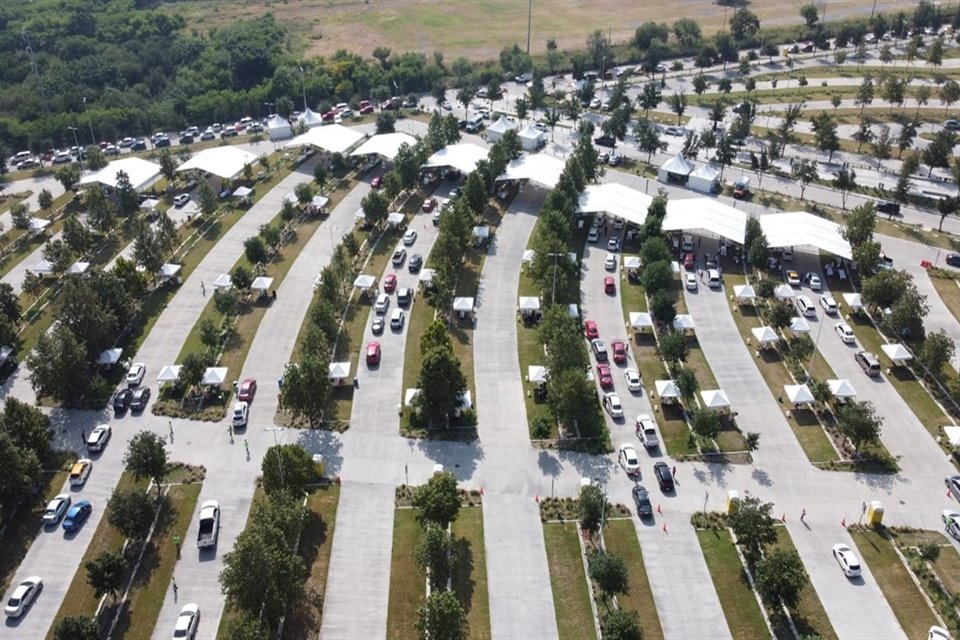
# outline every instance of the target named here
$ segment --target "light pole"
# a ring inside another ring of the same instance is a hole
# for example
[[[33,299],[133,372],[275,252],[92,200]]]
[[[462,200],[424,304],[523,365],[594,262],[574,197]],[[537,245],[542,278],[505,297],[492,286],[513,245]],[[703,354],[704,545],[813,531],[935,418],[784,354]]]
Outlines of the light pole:
[[[606,486],[599,478],[595,477],[594,482],[596,485],[601,487],[602,495],[602,500],[601,517],[599,533],[601,544],[603,539],[602,536],[603,528],[605,523],[606,503],[607,503]]]
[[[90,130],[92,145],[96,146],[96,142],[92,126],[92,119],[88,118],[88,123]],[[84,112],[86,112],[87,99],[85,95],[83,98]]]
[[[302,81],[302,89],[304,108],[304,113],[308,110],[306,97],[305,92],[305,74],[304,70],[302,66],[300,66],[299,69],[301,73]]]
[[[67,128],[72,131],[75,140],[75,144],[77,148],[78,155],[77,156],[80,163],[81,168],[81,172],[84,171],[83,160],[82,156],[84,151],[80,148],[77,136],[78,129],[71,126]]]
[[[549,257],[554,257],[553,274],[552,291],[551,304],[555,304],[555,296],[557,273],[557,258],[563,254],[554,252],[546,255]]]
[[[264,106],[268,107],[268,111],[267,115],[268,117],[270,116],[272,112],[271,110],[275,107],[275,103],[267,102],[263,102]]]
[[[275,442],[279,473],[280,473],[281,488],[285,489],[285,484],[283,476],[282,459],[277,438],[277,432],[281,430],[275,426],[271,428],[266,428],[263,430],[273,432]]]

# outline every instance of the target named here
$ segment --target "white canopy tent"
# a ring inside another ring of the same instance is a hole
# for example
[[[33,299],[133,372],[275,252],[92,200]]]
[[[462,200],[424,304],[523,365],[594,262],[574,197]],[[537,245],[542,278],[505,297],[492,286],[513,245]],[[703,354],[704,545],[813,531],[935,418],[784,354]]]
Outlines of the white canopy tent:
[[[490,228],[486,226],[474,226],[472,232],[474,238],[479,240],[488,239],[490,235]]]
[[[791,404],[811,403],[816,402],[806,383],[801,385],[784,385],[785,392]]]
[[[512,120],[503,115],[500,118],[486,129],[487,139],[490,143],[494,143],[500,140],[505,133],[510,130],[515,130],[519,127]]]
[[[658,180],[661,182],[675,182],[686,183],[688,176],[695,170],[695,165],[691,162],[685,159],[681,155],[677,155],[666,161],[660,168],[658,172]]]
[[[497,177],[497,181],[510,180],[524,180],[534,182],[548,189],[556,188],[566,163],[560,159],[552,156],[541,154],[523,155],[519,158],[511,161],[508,165],[504,173]]]
[[[674,317],[673,325],[674,329],[679,331],[694,330],[695,328],[695,323],[691,315],[687,314],[679,314]]]
[[[754,288],[748,284],[736,285],[733,288],[735,298],[739,300],[752,300],[756,298],[756,294]]]
[[[947,425],[948,426],[943,426],[943,432],[951,449],[960,450],[960,427]]]
[[[537,365],[528,366],[528,382],[540,384],[547,382],[548,374],[546,367]]]
[[[309,206],[311,211],[314,212],[323,211],[327,206],[330,202],[330,198],[326,196],[321,195],[317,195],[312,198]]]
[[[404,223],[406,219],[404,214],[399,212],[390,212],[387,217],[387,222],[389,226],[395,227],[400,225]]]
[[[42,260],[36,264],[33,270],[36,273],[40,275],[47,275],[52,273],[54,269],[53,263],[47,260]]]
[[[52,223],[50,220],[41,218],[32,217],[29,221],[28,226],[28,232],[35,235],[47,229]]]
[[[123,350],[122,348],[112,348],[103,351],[99,356],[97,360],[97,365],[114,365],[119,361],[122,356]]]
[[[344,380],[348,378],[350,374],[350,362],[334,362],[329,364],[328,375],[331,380],[336,382]]]
[[[153,198],[149,198],[140,203],[140,208],[148,212],[149,213],[153,213],[157,208],[162,201]]]
[[[235,179],[242,174],[246,165],[254,165],[258,159],[257,155],[235,146],[227,145],[220,147],[214,147],[200,151],[189,160],[178,167],[177,172],[197,170],[229,180]]]
[[[572,318],[577,318],[581,315],[577,304],[571,303],[568,306],[568,315]]]
[[[390,133],[373,135],[359,146],[358,148],[351,152],[350,156],[378,155],[391,161],[395,158],[401,145],[406,144],[412,147],[417,141],[415,137],[403,132]]]
[[[452,167],[459,170],[465,174],[471,173],[476,167],[477,161],[488,158],[489,148],[470,143],[461,143],[459,144],[449,145],[437,151],[431,155],[422,167],[427,168]]]
[[[475,301],[473,297],[455,297],[453,301],[453,311],[461,314],[468,313],[472,313],[474,310],[474,305]]]
[[[790,331],[794,333],[809,333],[811,329],[809,324],[803,317],[796,316],[791,319],[791,323],[789,326]]]
[[[290,148],[306,146],[313,146],[331,153],[345,153],[365,138],[364,134],[355,129],[346,127],[339,124],[335,124],[312,128],[305,133],[295,137],[284,144],[284,148]]]
[[[256,291],[261,291],[265,292],[270,288],[274,280],[272,277],[260,276],[253,280],[250,289]]]
[[[628,256],[624,258],[623,265],[624,269],[633,270],[639,269],[642,265],[640,258],[636,256]]]
[[[523,251],[522,258],[522,263],[532,263],[535,257],[535,251],[528,249]]]
[[[77,261],[69,267],[66,273],[68,275],[82,275],[86,273],[89,269],[91,265],[89,262]]]
[[[208,367],[205,372],[202,379],[202,384],[208,386],[217,386],[222,384],[226,381],[228,373],[228,368],[224,367]]]
[[[713,198],[689,198],[685,199],[669,200],[667,204],[667,211],[662,227],[664,231],[677,231],[704,230],[715,235],[741,244],[744,243],[747,213]]]
[[[647,312],[629,312],[629,318],[630,326],[635,329],[641,329],[653,327],[653,322],[651,314]]]
[[[811,246],[830,254],[852,260],[852,250],[850,244],[843,236],[843,227],[824,218],[805,212],[788,212],[761,215],[759,220],[770,248],[797,246]]]
[[[521,142],[521,147],[525,150],[531,152],[536,151],[542,144],[545,134],[528,123],[518,134]]]
[[[110,162],[107,166],[81,179],[79,184],[84,185],[98,183],[111,188],[116,189],[118,185],[118,175],[121,171],[126,174],[134,190],[139,192],[149,187],[158,180],[161,174],[161,167],[157,164],[138,157],[131,156]]]
[[[751,329],[751,332],[757,342],[761,344],[767,344],[779,341],[779,336],[775,330],[768,326],[763,326],[761,327],[756,327]]]
[[[855,390],[851,383],[846,379],[829,379],[827,383],[833,396],[840,399],[855,398],[857,395]]]
[[[726,408],[731,406],[730,402],[725,392],[721,389],[715,390],[705,390],[700,392],[701,398],[705,406],[710,409],[717,409]]]
[[[519,297],[519,309],[522,311],[535,311],[540,310],[541,307],[539,298],[535,297]]]
[[[898,343],[893,343],[889,344],[881,345],[881,350],[886,354],[889,359],[895,362],[902,362],[912,360],[914,356],[906,347]]]
[[[278,114],[274,114],[267,123],[267,128],[270,140],[275,141],[285,139],[292,136],[292,128],[288,120]]]
[[[636,225],[644,225],[648,208],[652,201],[652,197],[641,191],[616,183],[604,183],[596,185],[588,185],[579,196],[578,211],[584,213],[607,213],[616,216]]]
[[[182,268],[181,265],[170,263],[162,265],[162,266],[157,274],[160,279],[165,280],[176,277]]]
[[[213,285],[215,289],[221,289],[228,290],[233,287],[232,278],[229,274],[220,274],[214,281]]]
[[[362,289],[368,289],[374,286],[376,282],[376,277],[372,275],[364,274],[358,275],[353,284],[354,287]]]
[[[422,268],[419,277],[419,282],[427,284],[432,284],[433,278],[435,274],[435,270],[430,268]]]
[[[157,382],[174,382],[178,380],[181,368],[181,365],[165,365],[160,370],[157,376]]]
[[[298,124],[303,124],[309,129],[319,126],[323,124],[322,116],[308,108],[305,109],[305,110],[297,119]]]
[[[680,393],[678,388],[674,381],[669,379],[667,380],[655,380],[655,387],[657,395],[661,398],[680,398]]]
[[[784,284],[779,285],[775,288],[774,293],[775,297],[781,300],[792,299],[796,294],[795,290],[789,285],[784,283]]]
[[[852,309],[856,311],[862,309],[863,305],[861,295],[856,293],[843,293],[842,296],[847,305]]]
[[[247,198],[253,193],[253,189],[245,186],[240,186],[233,192],[232,196],[239,198]]]
[[[689,174],[687,186],[691,189],[704,193],[713,194],[719,192],[720,188],[720,169],[711,164],[704,164],[697,167],[694,171]]]

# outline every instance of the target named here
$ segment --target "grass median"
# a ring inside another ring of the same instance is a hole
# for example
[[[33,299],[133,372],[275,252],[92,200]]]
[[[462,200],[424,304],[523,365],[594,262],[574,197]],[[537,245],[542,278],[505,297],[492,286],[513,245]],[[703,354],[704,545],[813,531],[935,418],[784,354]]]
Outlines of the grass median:
[[[457,519],[451,524],[451,531],[454,547],[457,552],[457,561],[452,570],[452,587],[466,613],[469,626],[470,638],[487,639],[491,638],[490,618],[483,521],[483,512],[481,507],[461,508]]]
[[[728,531],[722,529],[714,530],[697,530],[697,537],[730,631],[733,640],[755,640],[759,638],[768,638],[771,634],[750,584],[745,570]]]
[[[645,640],[658,640],[664,637],[651,587],[645,569],[643,557],[635,528],[632,520],[621,518],[608,520],[603,528],[603,536],[606,549],[624,559],[629,571],[628,592],[617,597],[621,609],[637,612]]]
[[[424,603],[426,590],[426,575],[416,561],[416,549],[419,543],[422,531],[415,509],[396,509],[394,516],[394,530],[392,551],[386,637],[391,640],[404,640],[418,636],[416,626],[418,608]]]
[[[931,283],[937,292],[944,304],[957,321],[960,322],[960,280],[956,272],[950,271],[943,269],[930,269],[928,273]]]
[[[587,581],[579,544],[577,525],[573,522],[558,523],[549,522],[543,524],[544,536],[554,604],[557,615],[557,624],[560,640],[584,640],[597,637],[590,602],[591,597]]]

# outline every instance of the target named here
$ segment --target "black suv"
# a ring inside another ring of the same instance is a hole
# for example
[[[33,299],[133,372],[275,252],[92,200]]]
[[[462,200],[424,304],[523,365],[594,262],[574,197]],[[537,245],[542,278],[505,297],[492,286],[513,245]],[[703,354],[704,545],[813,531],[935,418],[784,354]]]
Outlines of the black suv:
[[[637,515],[641,518],[651,517],[653,514],[652,505],[647,490],[641,485],[635,485],[632,491],[633,498],[637,509]]]
[[[654,467],[654,473],[657,479],[659,486],[662,491],[670,491],[674,490],[674,480],[669,466],[663,462],[657,462]]]
[[[422,267],[423,261],[423,257],[419,254],[413,254],[410,258],[408,265],[408,269],[410,273],[418,273]]]
[[[602,146],[611,148],[615,148],[616,141],[614,137],[606,135],[602,135],[594,139],[595,145]]]
[[[899,203],[891,201],[878,201],[876,204],[876,211],[890,215],[900,215],[901,211],[900,212],[901,207]]]

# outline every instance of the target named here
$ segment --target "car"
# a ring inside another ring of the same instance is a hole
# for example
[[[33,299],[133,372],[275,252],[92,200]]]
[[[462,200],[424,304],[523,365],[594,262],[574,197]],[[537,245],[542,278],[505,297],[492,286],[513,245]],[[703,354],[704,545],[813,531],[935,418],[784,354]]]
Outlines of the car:
[[[238,136],[241,129],[238,129],[236,125],[228,125],[222,130],[221,134],[221,138],[234,137]]]
[[[614,392],[604,394],[603,405],[612,418],[616,419],[623,417],[623,408],[618,394]]]
[[[629,476],[637,476],[640,472],[640,464],[636,449],[631,443],[623,443],[620,447],[618,458]]]
[[[380,364],[381,356],[381,347],[379,342],[373,341],[368,343],[366,351],[366,362],[368,366],[375,366]]]
[[[110,155],[114,156],[119,155],[120,151],[118,147],[112,144],[108,144],[103,150],[103,155]]]
[[[685,128],[677,126],[668,126],[665,130],[665,134],[677,137],[682,137],[686,136],[686,132]]]
[[[946,129],[953,131],[960,131],[960,121],[953,119],[949,119],[944,122],[943,127]]]
[[[624,371],[624,375],[627,387],[629,391],[642,391],[642,384],[640,375],[637,369],[629,368]]]
[[[428,197],[423,203],[421,208],[423,212],[428,213],[432,212],[436,208],[437,204],[437,199],[433,197]]]
[[[610,156],[610,154],[606,152],[603,152],[598,154],[597,160],[599,164],[607,164],[609,160]]]
[[[841,543],[833,545],[832,552],[834,557],[838,563],[845,576],[849,578],[861,577],[861,569],[859,561],[848,545]]]
[[[599,383],[602,388],[609,388],[613,386],[613,379],[609,365],[604,363],[599,363],[597,366],[597,372]]]
[[[594,97],[594,98],[590,100],[588,104],[590,109],[598,109],[601,105],[601,99],[598,97]]]
[[[376,314],[381,315],[385,314],[388,309],[390,304],[390,300],[389,296],[385,293],[381,293],[377,298],[374,305],[374,310]]]
[[[179,144],[184,145],[188,145],[193,143],[195,139],[193,135],[188,133],[183,133],[179,138]]]
[[[960,541],[960,513],[953,510],[942,510],[942,517],[946,530],[950,536],[959,541]]]
[[[72,161],[71,155],[67,152],[60,151],[53,157],[52,162],[54,164],[61,164],[68,163]]]
[[[611,153],[606,163],[610,166],[615,167],[620,165],[623,161],[623,156],[615,153]]]
[[[660,489],[665,492],[674,490],[675,488],[674,479],[670,467],[663,461],[655,463],[654,468],[654,474],[657,479]]]
[[[734,183],[733,192],[734,199],[744,199],[750,196],[750,178],[747,176],[742,176]]]
[[[877,212],[892,215],[901,215],[901,204],[896,202],[883,200],[876,203],[876,208]]]
[[[413,299],[413,290],[407,287],[398,289],[397,294],[397,301],[398,305],[405,307],[409,306]]]
[[[71,486],[82,486],[86,481],[92,470],[93,462],[87,458],[80,458],[71,468],[69,478],[69,482]]]
[[[128,386],[133,387],[140,385],[145,377],[146,369],[146,365],[143,363],[134,363],[128,371],[125,378]]]
[[[597,361],[600,362],[606,362],[608,358],[606,345],[602,339],[594,339],[590,341],[591,347]]]
[[[402,240],[404,245],[408,246],[413,245],[417,238],[417,232],[412,229],[408,229],[404,234]]]
[[[856,336],[848,324],[844,322],[839,322],[834,325],[835,331],[840,338],[844,343],[853,344],[856,340]]]
[[[90,502],[86,500],[80,500],[71,507],[67,512],[61,524],[63,530],[67,532],[74,532],[78,530],[89,517],[92,512],[92,506]]]
[[[637,512],[638,517],[643,518],[653,517],[653,513],[652,504],[649,497],[649,494],[645,487],[641,485],[635,485],[632,490],[632,493]]]
[[[599,338],[599,334],[598,327],[596,321],[590,320],[586,320],[584,324],[585,337],[589,340],[593,340]]]
[[[130,408],[132,412],[142,412],[146,407],[149,402],[151,395],[151,391],[149,387],[139,387],[132,392]]]
[[[384,277],[383,286],[383,290],[388,293],[394,292],[397,286],[397,277],[395,273],[389,273]]]
[[[397,248],[393,254],[391,261],[394,266],[402,266],[406,258],[406,250],[402,248]]]
[[[827,314],[834,315],[838,313],[838,306],[832,295],[827,294],[819,296],[819,304]]]
[[[257,388],[257,381],[253,378],[246,378],[239,383],[238,390],[238,399],[242,401],[251,402],[256,394]]]
[[[683,261],[684,269],[689,272],[695,271],[696,268],[695,257],[693,253],[688,253],[684,255]]]
[[[32,603],[43,588],[42,579],[38,576],[30,576],[23,580],[15,589],[6,603],[5,608],[5,615],[10,618],[17,618],[21,616]]]
[[[804,277],[810,289],[814,291],[819,291],[822,289],[822,285],[821,280],[818,274],[811,272],[807,272]]]
[[[945,260],[946,264],[952,266],[956,267],[960,267],[960,254],[952,253],[946,254]]]
[[[627,352],[626,343],[623,341],[618,339],[611,341],[610,345],[613,353],[613,359],[615,363],[620,364],[625,363],[627,359]]]
[[[184,207],[190,200],[190,195],[186,193],[178,194],[174,199],[174,203],[175,207],[180,208]]]
[[[594,138],[594,143],[599,146],[613,148],[616,143],[616,139],[612,136],[602,135]]]
[[[608,271],[615,271],[617,267],[617,262],[616,255],[611,253],[607,253],[605,260],[605,269]]]
[[[793,260],[794,251],[792,246],[789,246],[782,249],[782,257],[783,261],[788,262]]]
[[[249,416],[249,403],[245,401],[240,401],[234,405],[232,417],[232,426],[235,428],[247,427]]]
[[[604,292],[608,294],[615,294],[616,290],[614,277],[610,276],[606,276],[603,281],[604,288]]]
[[[685,272],[684,277],[685,288],[690,291],[698,291],[698,280],[696,274],[689,272]]]
[[[113,398],[113,408],[116,413],[122,413],[127,410],[132,399],[132,390],[127,387],[116,392]]]
[[[894,268],[894,259],[881,252],[879,261],[877,265],[879,269],[890,270]]]
[[[72,501],[69,494],[60,494],[48,503],[42,515],[42,519],[45,526],[55,526],[61,519],[69,508]]]
[[[647,414],[641,414],[637,416],[635,429],[638,437],[643,444],[648,450],[659,448],[659,440],[654,420]]]
[[[789,285],[795,287],[799,287],[801,284],[801,279],[799,273],[792,270],[786,271],[786,280]]]
[[[599,229],[595,227],[590,229],[587,238],[588,242],[597,242],[599,238]]]
[[[949,633],[946,629],[938,626],[931,626],[928,631],[928,636],[927,640],[951,640]]]
[[[372,189],[379,189],[382,185],[382,176],[378,175],[371,179],[370,185]]]
[[[383,318],[379,316],[376,316],[371,324],[371,330],[374,335],[380,335],[383,333],[385,322]]]
[[[390,322],[391,329],[396,330],[402,330],[405,322],[405,318],[404,311],[398,308],[399,309],[395,309],[391,317]]]
[[[423,263],[423,259],[422,255],[418,254],[413,254],[410,259],[408,265],[408,271],[411,273],[415,273],[419,272],[421,268]]]
[[[608,251],[614,252],[618,252],[620,249],[620,243],[619,238],[613,237],[608,239],[607,247]]]
[[[184,639],[189,640],[195,637],[200,619],[200,613],[199,606],[195,603],[191,603],[184,606],[178,616],[173,636],[173,640],[180,640]]]
[[[207,141],[215,139],[216,135],[214,131],[208,128],[202,133],[200,137],[201,141]]]
[[[165,136],[158,139],[154,142],[154,146],[157,148],[171,147],[171,142],[169,138]]]
[[[87,437],[86,444],[88,451],[95,452],[102,451],[112,434],[112,430],[110,424],[101,424],[94,429]]]
[[[130,147],[131,151],[143,151],[147,150],[147,145],[145,140],[141,138],[137,138]]]

